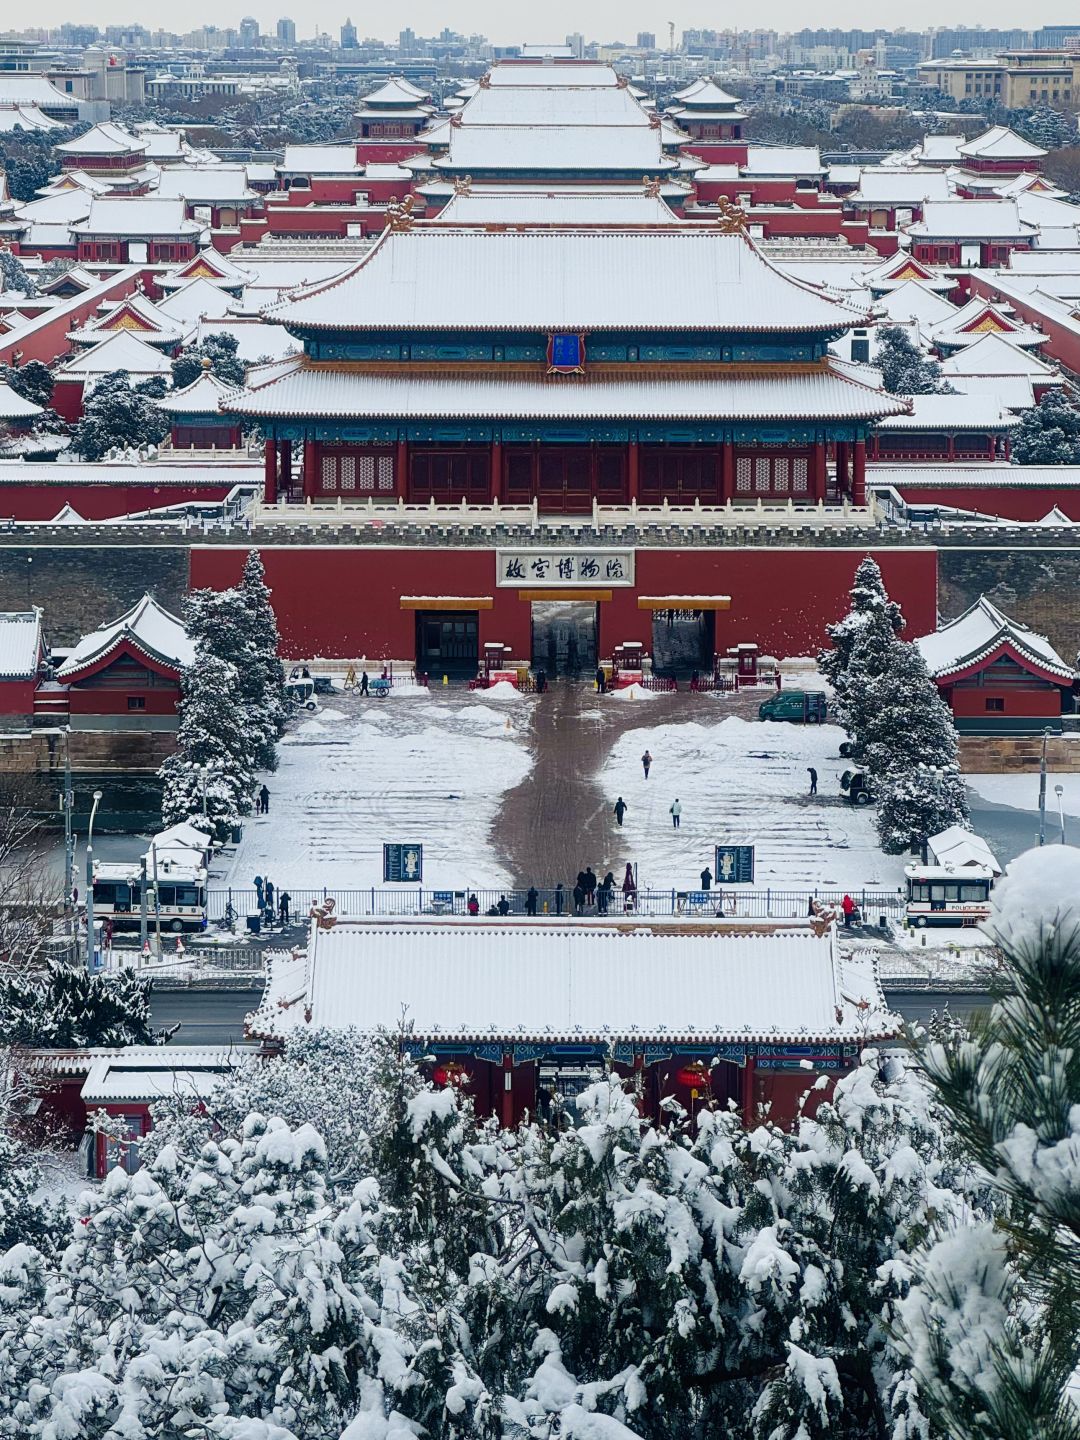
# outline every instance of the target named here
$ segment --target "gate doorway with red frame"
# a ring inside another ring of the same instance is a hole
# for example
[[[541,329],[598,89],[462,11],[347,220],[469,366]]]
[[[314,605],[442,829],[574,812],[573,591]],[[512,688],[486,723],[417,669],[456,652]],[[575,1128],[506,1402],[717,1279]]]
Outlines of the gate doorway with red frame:
[[[715,648],[715,613],[710,610],[658,610],[653,612],[652,629],[653,670],[657,675],[679,679],[690,679],[695,673],[708,676],[712,673]]]
[[[532,648],[532,663],[534,670],[544,669],[548,677],[579,677],[593,674],[597,668],[599,619],[597,602],[562,600],[534,601],[531,606]]]
[[[456,678],[473,678],[479,671],[479,619],[477,611],[418,611],[416,615],[416,668],[418,674],[445,675]]]

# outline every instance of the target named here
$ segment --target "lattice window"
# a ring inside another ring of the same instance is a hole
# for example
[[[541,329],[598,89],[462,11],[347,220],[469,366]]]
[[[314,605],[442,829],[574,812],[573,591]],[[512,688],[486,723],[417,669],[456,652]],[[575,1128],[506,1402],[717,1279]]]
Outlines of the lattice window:
[[[756,493],[767,493],[770,489],[772,460],[768,457],[756,457],[754,464],[754,488]]]
[[[335,457],[324,455],[321,462],[321,477],[323,490],[334,489],[336,482],[336,474],[337,466]]]
[[[804,457],[797,457],[792,462],[792,491],[796,494],[806,494],[808,490],[808,460]]]
[[[372,493],[375,488],[375,481],[376,461],[374,456],[368,455],[362,455],[357,458],[356,464],[357,470],[357,488],[363,493]]]
[[[773,483],[776,491],[786,493],[790,490],[790,467],[789,460],[785,457],[778,457],[773,462]]]
[[[342,456],[340,464],[340,491],[352,491],[356,489],[356,461],[354,456]]]
[[[394,461],[391,456],[385,455],[378,458],[378,490],[383,493],[390,493],[394,491]]]
[[[752,464],[750,457],[738,457],[736,464],[736,491],[747,493],[751,492]]]

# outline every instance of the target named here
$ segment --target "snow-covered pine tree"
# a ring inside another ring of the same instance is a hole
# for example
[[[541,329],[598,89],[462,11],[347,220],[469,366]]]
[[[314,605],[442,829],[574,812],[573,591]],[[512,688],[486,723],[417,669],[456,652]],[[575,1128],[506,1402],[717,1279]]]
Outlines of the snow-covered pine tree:
[[[236,336],[226,333],[209,333],[201,344],[184,350],[172,362],[172,381],[174,389],[182,389],[193,383],[204,372],[203,360],[210,360],[210,372],[223,382],[242,387],[245,377],[245,364],[237,358],[238,341]]]
[[[124,969],[117,976],[91,975],[83,966],[50,960],[40,967],[0,971],[0,1044],[28,1047],[70,1048],[92,1046],[118,1046],[151,1042],[149,1003],[151,981]]]
[[[1050,389],[1043,396],[1039,404],[1024,411],[1013,433],[1010,458],[1016,465],[1063,465],[1080,463],[1080,410],[1062,389]]]
[[[31,360],[17,366],[0,365],[0,382],[7,384],[17,394],[33,403],[46,407],[51,405],[54,387],[52,372],[41,361]]]
[[[833,688],[838,718],[857,743],[862,743],[863,716],[865,708],[865,688],[870,679],[881,673],[890,646],[904,625],[900,607],[888,597],[877,561],[868,556],[858,566],[851,591],[851,608],[841,621],[826,627],[832,647],[819,653],[818,662],[820,671]]]
[[[1056,110],[1045,104],[1032,109],[1011,112],[1011,128],[1032,143],[1050,151],[1075,144],[1077,139],[1076,116],[1065,111]]]
[[[914,840],[923,840],[953,824],[967,825],[968,813],[965,785],[959,767],[959,744],[953,721],[917,645],[894,637],[882,655],[880,673],[867,677],[860,698],[858,714],[858,738],[878,801],[875,815],[881,846],[889,854],[902,854]]]
[[[21,261],[11,250],[8,245],[0,246],[0,291],[23,295],[28,298],[37,295],[37,288],[33,280]]]
[[[873,362],[882,374],[884,387],[889,393],[908,396],[944,393],[951,393],[951,388],[943,381],[938,363],[918,350],[904,329],[896,325],[884,326],[877,332],[878,346]]]
[[[202,815],[205,796],[205,813],[218,839],[225,839],[243,815],[250,813],[254,783],[247,710],[241,698],[235,666],[213,655],[197,642],[194,662],[183,670],[177,750],[163,763],[158,776],[164,783],[161,815],[166,826]]]
[[[264,566],[259,551],[253,548],[248,552],[239,589],[246,601],[249,635],[263,673],[263,707],[268,719],[272,721],[279,737],[284,733],[288,710],[284,687],[284,671],[279,657],[280,637],[275,613],[271,601],[271,591],[266,583]]]
[[[183,612],[186,629],[193,642],[204,654],[216,657],[234,668],[239,699],[244,712],[249,766],[252,770],[274,770],[277,764],[276,743],[279,733],[279,709],[267,692],[268,667],[257,643],[257,634],[261,634],[262,618],[251,614],[249,602],[241,586],[222,590],[205,589],[192,592],[184,601]]]
[[[169,432],[169,421],[164,412],[154,405],[149,397],[132,386],[127,371],[118,371],[103,377],[85,401],[83,415],[73,431],[72,450],[86,460],[99,460],[112,449],[135,448],[161,442]]]
[[[995,890],[993,915],[987,927],[1004,956],[1005,970],[993,1009],[972,1019],[969,1038],[959,1043],[929,1043],[922,1059],[950,1128],[987,1184],[996,1192],[996,1224],[977,1216],[939,1224],[933,1242],[916,1260],[915,1286],[899,1307],[898,1338],[911,1357],[930,1418],[941,1434],[971,1440],[1078,1440],[1080,1430],[1076,1391],[1080,1344],[1080,990],[1080,850],[1050,845],[1019,856]]]

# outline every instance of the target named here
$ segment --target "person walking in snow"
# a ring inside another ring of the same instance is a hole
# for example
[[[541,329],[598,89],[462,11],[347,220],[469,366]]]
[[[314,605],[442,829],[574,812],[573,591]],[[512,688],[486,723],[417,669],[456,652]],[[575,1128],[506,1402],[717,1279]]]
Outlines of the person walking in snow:
[[[597,906],[599,914],[608,915],[611,899],[615,884],[613,873],[609,871],[605,876],[598,889],[597,896]]]
[[[586,903],[590,905],[595,904],[596,891],[597,885],[597,877],[590,867],[586,868],[585,874],[586,880],[585,891]]]
[[[260,811],[264,814],[268,814],[270,797],[270,792],[264,783],[259,792]]]
[[[258,907],[261,912],[264,907],[264,883],[262,875],[255,875],[253,884],[256,890]]]
[[[282,927],[288,926],[290,922],[290,913],[291,897],[287,891],[280,893],[278,901],[279,920]]]
[[[844,924],[845,928],[850,928],[853,922],[854,915],[857,908],[853,899],[849,894],[845,893],[842,899],[841,906],[844,917]]]
[[[645,780],[649,779],[649,774],[653,758],[647,748],[641,758]]]
[[[369,697],[369,676],[365,669],[361,676],[359,690],[360,696]]]
[[[811,766],[807,768],[810,779],[810,788],[809,792],[811,796],[817,795],[818,779],[818,774],[815,768]]]
[[[677,797],[670,809],[674,829],[680,828],[682,808],[680,800]]]
[[[583,914],[583,909],[585,892],[580,882],[579,876],[579,882],[575,884],[572,894],[575,915],[580,916]]]
[[[629,912],[636,908],[637,887],[631,863],[627,861],[622,889],[624,897],[624,911]]]
[[[267,878],[265,884],[265,889],[266,905],[269,912],[273,914],[275,902],[275,887],[271,879]]]
[[[535,918],[537,914],[537,906],[539,894],[535,886],[530,886],[526,896],[526,915]]]
[[[596,690],[600,694],[606,693],[607,685],[605,673],[602,666],[598,666],[595,673]]]
[[[700,875],[701,890],[707,892],[711,889],[712,878],[712,874],[710,869],[707,865]]]
[[[614,813],[619,827],[623,826],[625,812],[628,807],[620,794],[614,807]]]

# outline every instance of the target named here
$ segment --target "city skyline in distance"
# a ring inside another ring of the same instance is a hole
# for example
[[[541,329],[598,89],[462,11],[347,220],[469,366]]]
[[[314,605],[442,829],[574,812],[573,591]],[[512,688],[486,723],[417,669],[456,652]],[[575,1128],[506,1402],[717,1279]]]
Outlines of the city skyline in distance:
[[[367,36],[392,42],[406,27],[423,36],[437,35],[445,28],[465,34],[483,33],[494,45],[562,42],[568,33],[581,32],[587,41],[632,43],[638,31],[655,33],[659,47],[665,48],[669,21],[675,22],[676,44],[683,29],[732,29],[731,19],[699,4],[677,4],[658,7],[650,0],[596,0],[584,9],[572,0],[556,0],[545,8],[544,18],[489,0],[449,6],[432,0],[412,0],[391,18],[384,12],[375,18],[355,4],[351,9],[339,0],[309,0],[303,5],[226,4],[203,16],[188,10],[183,18],[143,12],[130,0],[102,0],[88,11],[76,12],[70,0],[49,0],[34,11],[38,25],[55,29],[64,23],[105,26],[138,25],[180,34],[208,26],[238,28],[242,17],[254,16],[262,34],[275,35],[278,20],[284,16],[295,21],[298,40],[311,40],[317,31],[336,38],[342,24],[350,17],[361,41]],[[1020,14],[1004,0],[954,0],[946,12],[932,0],[909,0],[902,17],[908,30],[958,27],[1035,29],[1043,25],[1068,24],[1076,18],[1058,13],[1069,6],[1050,5],[1035,14]],[[755,10],[753,25],[738,28],[774,30],[896,28],[868,16],[861,0],[833,0],[811,15],[798,0],[770,0]]]

